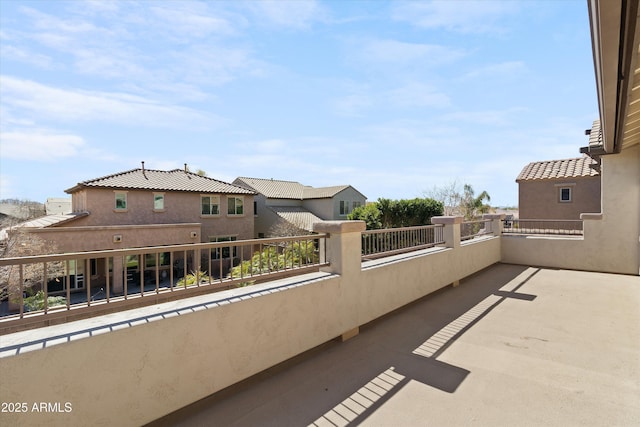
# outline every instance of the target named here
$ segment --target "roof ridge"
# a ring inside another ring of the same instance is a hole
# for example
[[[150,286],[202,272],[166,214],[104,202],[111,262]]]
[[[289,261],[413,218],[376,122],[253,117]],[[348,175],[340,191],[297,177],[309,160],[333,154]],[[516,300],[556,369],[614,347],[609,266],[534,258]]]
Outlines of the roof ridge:
[[[302,184],[298,181],[284,180],[280,179],[268,178],[264,178],[246,177],[239,177],[236,179],[246,179],[264,181],[283,182],[299,184],[305,186]]]
[[[137,170],[141,170],[141,168],[136,168],[130,170],[114,173],[96,178],[91,179],[79,182],[81,183],[79,184],[84,184],[92,182],[106,179],[111,178],[133,172]]]

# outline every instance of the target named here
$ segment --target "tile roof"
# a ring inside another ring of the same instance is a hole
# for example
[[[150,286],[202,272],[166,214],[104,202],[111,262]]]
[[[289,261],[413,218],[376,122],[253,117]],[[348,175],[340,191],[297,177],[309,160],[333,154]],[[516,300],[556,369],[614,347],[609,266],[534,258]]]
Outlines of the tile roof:
[[[334,186],[315,188],[307,186],[304,187],[303,196],[304,200],[305,199],[330,198],[349,187],[349,185],[342,185],[338,186]]]
[[[268,198],[283,199],[292,199],[303,200],[304,186],[298,182],[256,178],[240,177],[234,180],[234,184],[252,189]]]
[[[313,231],[313,223],[322,222],[323,220],[304,208],[298,207],[286,207],[270,206],[269,208],[274,211],[277,215],[297,227],[307,231]]]
[[[517,177],[516,182],[530,180],[556,179],[597,176],[600,174],[589,166],[598,163],[589,157],[585,156],[580,158],[534,162],[527,164]]]
[[[103,177],[81,182],[69,189],[64,191],[70,194],[83,188],[101,188],[170,191],[234,194],[254,194],[254,192],[245,188],[179,169],[167,171],[139,168]]]
[[[0,241],[5,240],[8,236],[8,232],[10,229],[23,228],[41,228],[54,227],[74,220],[81,217],[89,215],[87,212],[80,212],[76,213],[47,215],[29,220],[10,227],[3,228],[0,232]]]
[[[602,132],[601,127],[600,120],[594,120],[590,131],[589,138],[589,147],[593,148],[595,147],[599,147],[603,146]]]
[[[309,199],[330,198],[342,191],[350,187],[349,185],[344,185],[314,188],[310,186],[306,186],[294,181],[288,181],[269,179],[239,177],[234,182],[234,184],[243,186],[252,189],[268,198],[277,199],[289,199],[302,200]]]

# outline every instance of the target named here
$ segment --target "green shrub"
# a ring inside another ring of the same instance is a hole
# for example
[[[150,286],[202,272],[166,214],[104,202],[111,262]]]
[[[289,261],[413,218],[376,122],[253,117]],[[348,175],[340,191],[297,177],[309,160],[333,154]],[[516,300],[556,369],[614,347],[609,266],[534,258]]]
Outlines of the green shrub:
[[[44,309],[44,292],[42,290],[31,296],[24,298],[24,306],[26,311],[35,311]],[[57,306],[66,305],[66,298],[59,296],[51,296],[47,298],[47,304],[49,308]]]

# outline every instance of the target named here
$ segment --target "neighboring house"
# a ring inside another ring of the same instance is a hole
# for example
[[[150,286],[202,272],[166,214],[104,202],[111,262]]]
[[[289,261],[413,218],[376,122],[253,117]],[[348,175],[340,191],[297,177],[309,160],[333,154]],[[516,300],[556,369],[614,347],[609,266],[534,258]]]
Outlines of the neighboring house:
[[[57,252],[74,252],[183,244],[250,239],[254,237],[253,191],[184,170],[178,169],[168,171],[145,169],[143,161],[142,168],[135,169],[81,182],[64,192],[72,195],[72,213],[52,215],[20,225],[26,230],[51,243]],[[140,264],[138,260],[113,258],[109,269],[115,293],[121,289],[124,269],[139,272],[139,268],[145,268],[156,262],[154,255]],[[92,287],[106,282],[104,258],[90,261]],[[71,276],[82,279],[86,270],[85,266],[72,266]],[[83,288],[82,280],[73,279],[72,290]],[[158,261],[169,270],[170,266],[168,256]],[[60,289],[49,289],[53,292],[65,290],[63,283]],[[194,267],[193,260],[188,260],[189,269]],[[210,256],[221,256],[218,252],[212,252]],[[226,261],[223,268],[227,268],[231,261]],[[214,264],[222,266],[222,262]]]
[[[45,205],[45,209],[46,215],[61,214],[67,214],[72,212],[72,198],[47,198]]]
[[[580,158],[534,162],[524,167],[516,180],[519,186],[519,218],[524,219],[552,219],[579,220],[582,213],[593,213],[600,212],[601,198],[601,181],[599,172],[594,168],[598,163],[586,155]]]
[[[298,230],[308,232],[312,230],[313,223],[325,220],[346,220],[347,216],[353,209],[366,203],[366,197],[352,186],[346,185],[316,188],[303,185],[297,182],[269,179],[239,177],[232,183],[258,193],[255,197],[255,232],[257,237],[290,234]]]

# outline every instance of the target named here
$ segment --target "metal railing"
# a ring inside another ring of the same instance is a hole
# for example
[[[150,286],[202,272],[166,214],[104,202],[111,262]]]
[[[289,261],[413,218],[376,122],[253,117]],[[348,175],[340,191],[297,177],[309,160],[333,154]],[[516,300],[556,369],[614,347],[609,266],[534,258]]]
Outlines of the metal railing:
[[[57,321],[63,322],[136,307],[144,306],[254,283],[318,270],[320,266],[327,265],[324,240],[325,233],[301,236],[177,245],[35,256],[0,259],[0,334],[22,329],[29,323]]]
[[[503,222],[503,233],[508,234],[529,234],[552,235],[583,235],[583,220],[552,220],[538,219],[534,220],[524,219],[505,219]]]
[[[475,221],[469,221],[461,223],[460,236],[461,241],[469,240],[478,237],[494,233],[492,220],[477,220]]]
[[[425,226],[419,226],[398,228],[377,230],[367,230],[362,233],[362,255],[363,259],[370,259],[432,247],[440,244],[444,244],[443,229],[442,225],[429,225]]]

